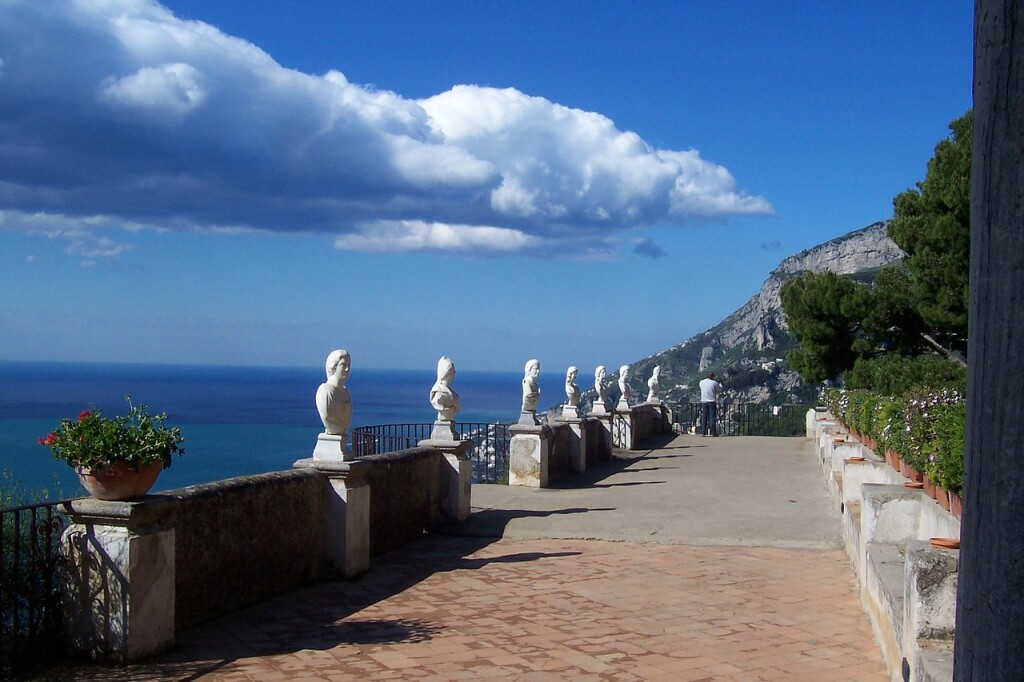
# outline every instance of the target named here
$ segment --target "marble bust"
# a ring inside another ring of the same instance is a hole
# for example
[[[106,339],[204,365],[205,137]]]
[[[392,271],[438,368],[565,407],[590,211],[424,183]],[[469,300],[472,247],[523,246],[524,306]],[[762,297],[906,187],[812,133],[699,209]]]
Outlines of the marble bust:
[[[596,367],[595,371],[594,388],[596,395],[592,405],[592,413],[597,414],[605,414],[606,412],[607,387],[605,381],[606,373],[606,369],[604,365]]]
[[[622,365],[619,369],[618,387],[619,387],[621,395],[618,403],[618,408],[628,408],[629,403],[631,396],[631,390],[628,383],[629,373],[629,365]]]
[[[565,382],[565,389],[567,400],[567,404],[573,407],[578,406],[580,398],[580,390],[578,386],[575,382],[578,372],[578,368],[574,366],[570,366],[567,370]]]
[[[647,383],[649,391],[647,397],[647,402],[651,403],[654,402],[659,402],[658,395],[660,388],[660,366],[654,366],[652,375]]]
[[[524,377],[522,381],[522,412],[528,412],[535,413],[538,405],[541,392],[537,382],[540,371],[540,364],[538,359],[531,359],[525,364],[524,371]]]
[[[341,436],[346,435],[351,419],[352,409],[350,393],[344,384],[349,375],[351,367],[351,357],[347,351],[339,349],[329,353],[325,365],[327,380],[319,386],[316,393],[316,405],[327,434]]]
[[[437,422],[452,422],[456,413],[460,410],[460,398],[451,385],[456,375],[456,370],[454,364],[449,358],[443,356],[438,360],[437,371],[437,379],[430,390],[429,399],[431,404],[437,411]]]

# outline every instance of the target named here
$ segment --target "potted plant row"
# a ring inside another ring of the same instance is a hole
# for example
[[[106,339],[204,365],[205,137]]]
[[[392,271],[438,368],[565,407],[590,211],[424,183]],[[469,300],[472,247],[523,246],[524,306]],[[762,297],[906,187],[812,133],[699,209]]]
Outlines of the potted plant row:
[[[850,431],[860,433],[862,442],[879,451],[883,451],[888,464],[910,480],[922,484],[926,493],[959,518],[961,506],[960,492],[963,478],[965,404],[963,392],[955,388],[934,389],[917,387],[900,396],[885,396],[862,390],[828,390],[824,396],[827,407]]]

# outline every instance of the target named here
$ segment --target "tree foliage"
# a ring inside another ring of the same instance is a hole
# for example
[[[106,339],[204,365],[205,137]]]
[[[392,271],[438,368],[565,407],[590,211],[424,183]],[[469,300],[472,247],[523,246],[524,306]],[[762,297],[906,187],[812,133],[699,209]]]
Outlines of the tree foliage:
[[[782,304],[791,331],[800,343],[800,347],[789,354],[790,363],[807,383],[816,383],[833,378],[850,367],[866,348],[863,342],[863,285],[829,272],[817,273],[809,272],[786,281],[780,292]]]
[[[888,228],[890,238],[907,254],[905,263],[913,275],[913,292],[918,301],[918,309],[930,333],[945,346],[963,353],[967,348],[967,326],[970,235],[970,172],[973,120],[970,111],[950,124],[951,137],[943,140],[936,146],[934,157],[929,161],[925,179],[917,184],[917,189],[909,189],[894,198],[894,218]]]
[[[884,267],[872,283],[861,282],[829,272],[803,274],[787,281],[781,291],[782,305],[791,331],[801,344],[789,357],[790,363],[807,382],[814,383],[835,379],[855,366],[857,361],[889,354],[900,356],[917,354],[923,351],[922,323],[912,291],[912,275],[899,265]]]
[[[791,364],[809,384],[836,379],[846,372],[846,381],[857,386],[885,391],[916,381],[938,382],[955,381],[963,375],[963,369],[937,358],[917,361],[913,358],[930,357],[936,345],[943,352],[966,352],[970,231],[969,197],[972,117],[970,112],[950,123],[951,136],[938,144],[923,181],[894,198],[895,216],[888,228],[889,236],[907,254],[902,264],[884,267],[872,282],[857,281],[830,273],[805,273],[786,282],[781,290],[783,308],[791,331],[801,346],[790,355]]]

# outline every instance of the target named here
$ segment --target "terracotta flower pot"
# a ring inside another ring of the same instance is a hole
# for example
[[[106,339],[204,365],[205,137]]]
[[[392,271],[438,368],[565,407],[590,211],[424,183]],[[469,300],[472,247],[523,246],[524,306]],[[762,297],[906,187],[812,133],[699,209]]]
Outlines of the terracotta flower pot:
[[[923,473],[910,466],[909,471],[910,473],[908,477],[911,481],[919,483],[923,483],[924,479]]]
[[[928,477],[926,474],[923,479],[925,493],[934,500],[937,498],[937,491],[936,487]]]
[[[962,515],[962,500],[959,494],[950,492],[949,496],[950,502],[950,511],[957,519],[961,519]]]
[[[936,501],[941,507],[947,511],[950,511],[950,499],[949,492],[940,486],[936,486]]]
[[[933,547],[943,549],[950,549],[952,550],[959,549],[960,545],[960,538],[953,538],[935,537],[930,539],[930,543]]]
[[[121,461],[94,471],[80,467],[76,471],[83,486],[91,496],[101,500],[114,501],[121,501],[133,499],[146,495],[155,483],[162,469],[162,462],[158,461],[141,469],[137,472]]]

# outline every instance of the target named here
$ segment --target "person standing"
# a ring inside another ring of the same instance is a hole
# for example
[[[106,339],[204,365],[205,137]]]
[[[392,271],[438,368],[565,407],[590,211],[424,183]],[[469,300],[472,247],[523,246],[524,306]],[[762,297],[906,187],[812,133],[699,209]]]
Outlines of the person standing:
[[[723,388],[721,383],[716,380],[713,372],[709,372],[705,378],[699,382],[701,397],[700,430],[700,436],[718,436],[717,421],[717,399]]]

